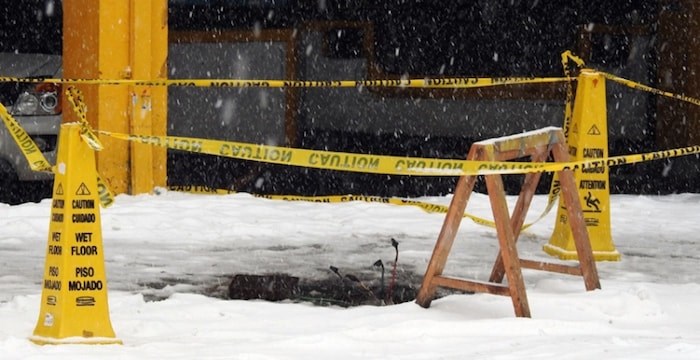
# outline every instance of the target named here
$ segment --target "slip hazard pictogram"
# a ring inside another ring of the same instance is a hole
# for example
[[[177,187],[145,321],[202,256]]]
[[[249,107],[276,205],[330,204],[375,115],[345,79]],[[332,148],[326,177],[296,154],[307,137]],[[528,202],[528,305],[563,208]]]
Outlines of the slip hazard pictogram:
[[[586,205],[589,210],[584,210],[584,212],[588,211],[597,212],[601,212],[600,207],[599,209],[600,201],[600,200],[593,195],[589,190],[587,196],[584,197]]]

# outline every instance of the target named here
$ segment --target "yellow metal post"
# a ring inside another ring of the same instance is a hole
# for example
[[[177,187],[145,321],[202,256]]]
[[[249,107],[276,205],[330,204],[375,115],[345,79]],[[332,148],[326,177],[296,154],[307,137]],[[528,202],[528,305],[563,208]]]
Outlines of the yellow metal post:
[[[133,78],[138,79],[167,79],[167,68],[166,64],[167,50],[167,0],[130,0],[129,5],[131,25],[129,47],[131,69]],[[133,86],[130,89],[130,133],[135,134],[143,134],[166,135],[166,107],[167,87]],[[165,186],[166,170],[166,151],[162,148],[145,145],[131,142],[131,177],[132,193],[150,192],[155,186]]]
[[[157,79],[166,78],[167,36],[167,0],[133,0],[127,1],[105,0],[64,0],[63,5],[64,23],[63,64],[65,78],[122,79],[135,78],[144,79]],[[133,87],[117,85],[86,85],[80,87],[84,94],[88,109],[88,120],[93,128],[115,132],[166,135],[166,105],[167,88]],[[117,193],[141,193],[151,191],[154,186],[165,186],[165,174],[166,150],[162,148],[139,147],[113,139],[104,138],[105,151],[100,152],[97,157],[98,170],[113,191]],[[76,118],[69,106],[64,106],[64,119],[73,122]]]

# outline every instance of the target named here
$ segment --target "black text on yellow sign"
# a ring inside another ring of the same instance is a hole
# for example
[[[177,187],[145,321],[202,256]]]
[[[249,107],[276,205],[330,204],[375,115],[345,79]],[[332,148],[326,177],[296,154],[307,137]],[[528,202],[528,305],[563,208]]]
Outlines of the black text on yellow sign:
[[[396,175],[419,176],[450,176],[504,174],[517,174],[537,172],[569,170],[595,171],[602,167],[616,166],[694,154],[700,154],[700,146],[694,146],[646,153],[612,157],[600,159],[592,158],[563,163],[506,162],[419,158],[360,154],[302,149],[228,141],[184,137],[122,134],[104,131],[96,131],[100,134],[124,140],[190,152],[276,164],[331,170]]]
[[[212,87],[216,88],[229,87],[244,88],[248,87],[267,88],[342,88],[375,87],[426,88],[475,88],[496,86],[567,82],[570,78],[554,77],[502,77],[484,78],[480,77],[446,78],[396,79],[350,80],[275,80],[253,79],[174,79],[154,80],[132,79],[73,79],[0,77],[0,82],[31,83],[39,83],[101,85],[163,86],[186,87]]]
[[[449,176],[472,175],[495,173],[510,174],[543,171],[551,171],[562,168],[563,164],[520,162],[499,162],[420,158],[372,155],[292,148],[227,141],[168,136],[122,134],[103,131],[97,131],[101,134],[129,141],[196,153],[206,154],[276,164],[333,170],[381,174],[420,176]],[[572,166],[585,166],[585,164],[572,164]]]

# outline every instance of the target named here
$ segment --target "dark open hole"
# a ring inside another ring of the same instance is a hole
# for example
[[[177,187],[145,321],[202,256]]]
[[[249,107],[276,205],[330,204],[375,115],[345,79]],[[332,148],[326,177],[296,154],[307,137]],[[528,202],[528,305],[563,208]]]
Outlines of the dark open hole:
[[[383,297],[381,284],[374,279],[355,281],[346,278],[332,277],[321,279],[306,280],[285,274],[256,275],[246,274],[238,274],[233,277],[229,286],[228,298],[233,299],[250,300],[257,299],[271,301],[281,301],[286,300],[312,303],[316,305],[327,306],[333,305],[347,307],[363,305],[375,305],[379,306],[413,301],[420,284],[415,274],[408,274],[404,273],[394,286],[389,299],[387,288]]]

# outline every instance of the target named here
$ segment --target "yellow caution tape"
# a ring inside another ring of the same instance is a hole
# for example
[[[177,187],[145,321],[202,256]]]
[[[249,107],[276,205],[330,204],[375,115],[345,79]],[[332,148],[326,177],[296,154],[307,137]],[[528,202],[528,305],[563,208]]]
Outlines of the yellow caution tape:
[[[444,87],[448,88],[461,87],[477,87],[518,84],[552,82],[559,82],[572,79],[554,78],[531,78],[509,77],[507,78],[462,78],[440,79],[400,80],[339,81],[293,81],[221,80],[199,80],[189,81],[185,84],[178,80],[169,80],[156,82],[146,82],[134,80],[117,81],[121,84],[131,83],[141,85],[205,86],[233,86],[244,87],[248,86],[271,87],[348,87],[371,86],[432,87]],[[67,89],[67,98],[78,116],[83,127],[81,134],[83,138],[94,150],[98,151],[102,149],[102,145],[89,127],[86,114],[87,110],[82,94],[79,90],[72,86]],[[64,83],[117,84],[108,80],[93,81],[89,80],[60,80]],[[494,227],[493,221],[483,219],[468,214],[464,215],[476,223]],[[431,209],[435,210],[438,205],[414,202],[414,206],[418,206],[426,210]],[[114,199],[104,183],[99,179],[99,185],[101,189],[106,189],[108,194],[107,199]],[[550,203],[547,209],[551,209],[553,204],[556,200],[556,196],[549,198]],[[42,79],[43,82],[57,81],[59,79]],[[439,208],[439,212],[446,213],[447,207]],[[395,199],[388,199],[392,202],[400,201]],[[548,210],[539,217],[541,218],[545,216]],[[29,81],[39,81],[34,78]]]
[[[393,79],[361,80],[280,80],[236,79],[174,79],[152,80],[126,79],[77,79],[0,77],[0,82],[74,84],[103,85],[163,86],[192,87],[254,87],[277,88],[289,87],[294,88],[342,88],[365,87],[394,87],[417,88],[474,88],[494,86],[529,84],[564,82],[571,79],[559,77],[542,78],[532,77],[506,77],[484,78],[476,77],[454,78]]]
[[[230,141],[212,140],[197,138],[149,135],[135,135],[101,131],[97,133],[115,138],[138,143],[197,153],[276,164],[331,170],[381,174],[415,176],[453,176],[532,173],[537,172],[550,172],[566,170],[585,170],[609,166],[615,166],[700,153],[700,146],[695,146],[645,153],[604,158],[594,158],[564,163],[528,162],[504,162],[404,157],[362,154],[292,148]]]
[[[569,67],[569,63],[572,62],[580,69],[585,66],[584,60],[572,54],[571,50],[566,50],[561,56],[562,67],[566,78],[570,80],[566,83],[566,96],[565,101],[563,130],[564,136],[568,143],[573,113],[574,100],[573,83],[574,78],[573,78]],[[553,209],[554,205],[558,199],[560,191],[559,173],[555,173],[552,178],[550,189],[548,196],[548,203],[544,211],[541,215],[535,222],[536,222],[543,218]]]
[[[630,80],[626,79],[604,72],[600,72],[604,77],[610,80],[641,91],[649,92],[654,94],[676,99],[696,105],[700,106],[700,99],[688,96],[682,94],[678,94],[661,90]]]
[[[572,83],[573,79],[569,66],[569,62],[574,62],[580,70],[585,64],[582,59],[572,54],[571,51],[568,50],[562,53],[562,63],[563,71],[567,79],[571,80],[567,83],[566,90],[565,109],[563,129],[564,135],[567,141],[571,125],[571,121],[573,113],[574,95]]]
[[[251,196],[273,200],[294,201],[299,201],[321,203],[340,203],[356,201],[361,201],[371,203],[378,203],[391,204],[401,206],[412,206],[421,208],[424,212],[431,213],[445,214],[449,211],[449,206],[408,199],[393,197],[387,197],[356,195],[338,195],[316,196],[286,195],[275,195],[251,194]],[[232,190],[220,189],[212,188],[207,186],[189,185],[177,186],[173,185],[166,188],[170,191],[185,192],[195,194],[207,194],[218,195],[235,194],[240,192]],[[477,224],[495,228],[495,222],[491,220],[486,219],[467,213],[462,216],[471,220]],[[547,206],[545,210],[536,220],[531,223],[523,225],[522,229],[525,230],[543,218],[549,211],[553,207],[553,203]]]
[[[294,201],[329,202],[359,201],[389,203],[396,205],[405,205],[416,206],[429,213],[439,213],[443,214],[447,213],[449,207],[420,201],[395,198],[350,195],[342,196],[337,195],[331,196],[302,196],[280,195],[254,195],[253,196],[279,200]],[[569,50],[562,54],[562,62],[567,82],[567,93],[564,128],[569,130],[573,104],[573,89],[571,84],[574,79],[571,76],[568,66],[568,61],[574,61],[580,68],[584,65],[583,60],[573,55]],[[546,207],[536,220],[521,227],[521,230],[525,230],[545,217],[553,208],[557,201],[560,190],[559,181],[555,178],[552,183],[548,197],[548,202]],[[226,194],[237,193],[232,190],[215,189],[204,186],[169,186],[168,190],[190,192],[194,193],[217,194]],[[463,217],[468,218],[477,224],[493,228],[495,228],[495,222],[468,213],[464,213]]]
[[[81,92],[73,86],[69,86],[66,91],[66,98],[72,106],[75,112],[79,117],[79,121],[81,125],[81,129],[80,133],[81,137],[93,151],[101,151],[104,147],[99,139],[88,124],[87,117],[87,107],[85,103]]]
[[[79,122],[82,124],[87,124],[87,106],[84,99],[82,92],[74,86],[69,86],[66,90],[66,98],[71,105],[74,111],[79,118]]]
[[[80,132],[81,138],[85,141],[92,150],[96,151],[100,151],[104,149],[104,147],[99,139],[89,126],[82,125]]]
[[[352,80],[280,80],[236,79],[175,79],[153,80],[125,79],[73,79],[0,77],[0,82],[71,84],[102,85],[168,86],[189,87],[257,87],[280,88],[286,87],[299,88],[385,87],[428,88],[476,88],[494,86],[564,82],[570,83],[576,79],[568,75],[564,77],[500,77],[490,78],[472,77],[450,78]],[[700,106],[700,99],[661,90],[607,73],[601,72],[608,79],[636,89],[688,102]],[[562,62],[574,61],[580,68],[585,65],[582,59],[574,55],[568,50],[562,53]]]
[[[276,164],[342,171],[398,175],[427,176],[453,176],[502,173],[509,174],[544,171],[553,171],[562,167],[551,163],[475,161],[444,159],[418,158],[350,153],[303,149],[238,142],[185,137],[149,135],[136,135],[97,131],[100,134],[137,143],[164,147],[177,150]]]
[[[343,171],[414,176],[447,176],[511,174],[596,168],[604,166],[613,166],[700,153],[700,147],[696,146],[639,154],[612,157],[604,159],[587,159],[577,162],[559,163],[500,162],[382,156],[289,148],[236,142],[181,137],[123,134],[99,131],[103,135],[139,143],[166,147],[171,149],[278,164]],[[74,79],[35,79],[0,77],[0,82],[36,83],[43,82],[74,84],[91,84],[114,85],[126,84],[150,86],[231,87],[361,87],[404,87],[463,88],[553,82],[573,82],[565,63],[572,60],[580,67],[584,66],[583,60],[566,51],[561,55],[567,77],[561,78],[507,77],[503,78],[469,78],[327,81],[265,80],[241,80],[235,79],[223,80],[199,79],[146,81],[142,80]],[[84,125],[83,138],[94,150],[102,150],[102,144],[87,123],[86,110],[81,94],[74,89],[69,92],[68,98]],[[682,95],[666,92],[608,74],[603,73],[607,78],[635,88],[678,99],[700,105],[700,100]],[[10,129],[21,129],[11,132],[19,144],[27,138],[26,134],[3,107],[0,114]],[[46,164],[37,159],[35,163],[29,160],[35,169],[46,168]],[[555,181],[550,192],[550,200],[557,197]],[[570,117],[570,108],[566,106],[565,131]],[[567,105],[572,96],[567,91]],[[34,153],[28,149],[24,156]]]
[[[111,206],[114,202],[114,195],[107,184],[98,173],[97,176],[97,180],[98,194],[101,204],[103,208],[107,208]]]
[[[52,167],[41,151],[33,140],[16,120],[12,117],[4,106],[0,103],[0,117],[2,117],[4,123],[28,162],[30,167],[33,171],[44,172],[52,172]]]
[[[566,72],[567,74],[568,70],[567,64],[568,66],[569,61],[572,61],[580,68],[584,67],[585,65],[584,61],[579,57],[574,55],[573,54],[570,50],[566,50],[561,55],[563,64],[565,69],[565,74]],[[566,78],[569,78],[568,74]]]
[[[28,162],[31,170],[39,172],[55,172],[53,167],[46,158],[36,144],[26,132],[14,117],[12,117],[4,106],[0,103],[0,116]],[[103,207],[109,207],[114,201],[114,196],[107,185],[98,174],[98,187],[100,191],[100,202]],[[84,135],[81,130],[81,136],[85,141],[87,137],[93,136],[97,140],[97,144],[101,144],[89,127],[83,127],[88,130]],[[95,144],[86,141],[91,147]]]

